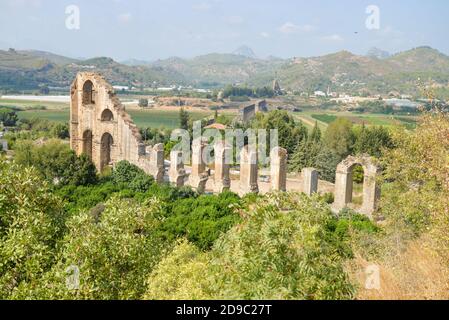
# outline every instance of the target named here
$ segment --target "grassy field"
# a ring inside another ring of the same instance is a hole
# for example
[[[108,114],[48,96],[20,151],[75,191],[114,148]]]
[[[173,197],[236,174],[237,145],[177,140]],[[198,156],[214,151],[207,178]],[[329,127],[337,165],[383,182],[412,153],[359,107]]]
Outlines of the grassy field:
[[[55,122],[69,122],[70,117],[69,110],[70,109],[61,109],[59,110],[32,110],[22,111],[18,112],[19,119],[30,119],[35,118],[46,119]]]
[[[52,102],[30,101],[16,100],[4,99],[0,99],[0,105],[5,106],[13,106],[18,107],[22,109],[28,109],[37,108],[43,106],[50,110],[56,110],[67,109],[68,111],[69,105],[68,103],[60,102]]]
[[[346,112],[339,112],[325,111],[317,109],[306,110],[306,111],[293,113],[293,116],[298,120],[302,121],[307,128],[311,129],[317,121],[320,130],[325,131],[329,123],[333,122],[338,117],[345,117],[355,124],[359,124],[383,126],[396,126],[401,125],[411,129],[416,126],[416,117],[410,116],[400,116],[376,114],[358,114]],[[57,102],[24,101],[0,99],[0,105],[7,106],[15,106],[25,110],[18,112],[19,117],[28,119],[35,118],[42,118],[57,122],[69,122],[69,105],[65,103]],[[138,127],[168,128],[169,129],[177,128],[179,125],[179,111],[175,109],[173,110],[142,110],[135,108],[129,108],[128,112]],[[190,113],[191,119],[198,120],[213,114],[213,111],[196,111]],[[37,110],[38,108],[44,106],[47,110]]]
[[[413,128],[416,124],[416,117],[412,116],[396,116],[392,115],[370,114],[353,114],[345,112],[346,113],[312,113],[310,116],[311,118],[320,122],[321,124],[326,126],[337,119],[337,117],[343,117],[348,119],[354,124],[361,124],[379,126],[405,126],[408,128]]]
[[[129,110],[128,112],[137,126],[142,128],[144,127],[163,128],[173,129],[179,127],[179,112],[177,111],[139,110]],[[68,109],[62,109],[58,110],[30,110],[18,112],[18,117],[24,119],[41,118],[56,122],[69,122],[70,117]],[[193,120],[198,120],[211,115],[213,113],[203,112],[189,112],[190,115]]]
[[[128,110],[128,112],[137,126],[140,127],[147,127],[160,128],[162,127],[170,129],[174,129],[179,127],[179,111],[177,110],[170,111],[152,110]],[[199,120],[213,114],[212,112],[189,112],[191,119],[195,120]]]

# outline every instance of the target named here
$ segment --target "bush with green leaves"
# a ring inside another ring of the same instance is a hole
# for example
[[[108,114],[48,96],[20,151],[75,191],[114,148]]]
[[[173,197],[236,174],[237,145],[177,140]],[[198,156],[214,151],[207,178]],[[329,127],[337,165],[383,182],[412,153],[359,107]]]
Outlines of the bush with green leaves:
[[[174,239],[180,237],[185,237],[201,249],[210,249],[214,242],[221,234],[226,232],[241,219],[235,211],[235,207],[239,206],[240,200],[236,194],[229,192],[225,192],[218,195],[203,195],[196,198],[190,198],[180,199],[172,203],[166,210],[164,222],[158,230],[158,234],[164,239]]]
[[[143,170],[127,161],[119,161],[115,166],[112,172],[112,178],[115,183],[122,184],[127,184],[132,191],[137,192],[144,192],[148,190],[154,182],[154,178],[151,176],[146,174]]]
[[[160,209],[160,202],[156,199],[148,199],[145,203],[141,204],[131,200],[125,200],[115,197],[105,203],[103,210],[95,218],[90,211],[85,211],[78,215],[73,216],[67,223],[67,232],[61,243],[61,248],[56,264],[36,283],[22,286],[14,294],[14,298],[41,299],[138,299],[145,291],[145,279],[160,260],[169,244],[162,242],[155,235],[154,231],[161,222],[157,217]],[[67,287],[67,281],[70,271],[75,269],[79,272],[79,286],[72,282]]]
[[[68,145],[58,140],[54,139],[45,142],[40,146],[31,141],[27,140],[22,140],[16,143],[15,150],[15,161],[22,165],[35,167],[46,180],[59,186],[70,185],[83,185],[92,184],[97,181],[96,168],[86,155],[77,156]]]
[[[344,271],[343,264],[350,255],[349,245],[338,242],[337,236],[330,226],[336,221],[327,204],[320,201],[317,196],[310,198],[304,195],[281,193],[258,198],[252,208],[241,213],[244,217],[243,221],[217,240],[210,252],[201,252],[191,245],[182,243],[154,269],[147,282],[148,286],[145,299],[187,299],[191,298],[212,299],[349,299],[354,297],[354,289]]]
[[[0,160],[0,299],[8,299],[14,294],[18,287],[25,283],[34,283],[40,278],[42,274],[50,268],[56,258],[56,246],[64,230],[64,224],[65,216],[61,201],[51,192],[48,184],[42,180],[35,168],[24,167],[14,163],[10,163]]]

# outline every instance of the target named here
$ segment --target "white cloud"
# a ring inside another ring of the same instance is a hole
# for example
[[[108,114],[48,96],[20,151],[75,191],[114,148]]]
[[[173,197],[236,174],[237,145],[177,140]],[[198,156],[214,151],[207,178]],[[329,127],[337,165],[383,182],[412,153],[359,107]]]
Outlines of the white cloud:
[[[244,18],[240,16],[229,16],[224,18],[225,22],[231,25],[239,25],[243,23],[244,22]]]
[[[123,13],[118,16],[118,18],[119,22],[124,23],[128,23],[132,18],[132,14],[130,13]]]
[[[337,34],[335,34],[331,35],[322,37],[323,40],[327,41],[336,42],[340,42],[344,40],[343,37]]]
[[[261,32],[260,35],[262,38],[269,38],[270,36],[271,35],[267,32]]]
[[[194,4],[192,7],[193,10],[195,11],[204,12],[209,11],[212,7],[211,3],[203,2],[202,3]]]
[[[293,34],[310,32],[316,29],[314,26],[306,24],[306,25],[299,26],[301,25],[297,25],[291,22],[287,22],[283,24],[279,29],[280,32],[286,34]]]
[[[8,2],[9,6],[15,8],[27,6],[31,6],[36,8],[41,6],[42,4],[41,0],[9,0]]]

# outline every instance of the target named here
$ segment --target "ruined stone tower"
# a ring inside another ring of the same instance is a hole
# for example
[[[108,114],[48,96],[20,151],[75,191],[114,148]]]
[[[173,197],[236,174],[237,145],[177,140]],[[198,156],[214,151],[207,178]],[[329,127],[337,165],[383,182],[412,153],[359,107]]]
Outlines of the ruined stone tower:
[[[111,85],[99,74],[87,72],[83,72],[78,74],[71,87],[70,124],[70,137],[71,148],[79,155],[84,153],[91,159],[100,173],[106,167],[111,166],[121,160],[126,160],[140,167],[147,173],[155,176],[159,181],[163,176],[163,145],[146,148],[137,127],[133,122],[116,96]]]

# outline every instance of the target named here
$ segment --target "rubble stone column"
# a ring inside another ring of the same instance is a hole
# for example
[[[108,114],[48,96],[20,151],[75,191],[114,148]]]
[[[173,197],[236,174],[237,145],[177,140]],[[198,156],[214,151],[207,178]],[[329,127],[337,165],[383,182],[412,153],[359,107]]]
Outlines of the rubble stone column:
[[[317,192],[318,188],[318,172],[316,169],[312,168],[304,168],[302,171],[303,189],[303,193],[304,193],[310,196],[310,195]]]
[[[160,184],[164,182],[164,176],[165,172],[164,163],[164,145],[162,144],[156,144],[153,148],[150,156],[151,166],[153,169],[153,174],[155,179],[158,184]]]
[[[271,183],[271,190],[278,191],[286,191],[287,173],[287,150],[283,148],[279,147],[274,147],[270,153],[270,161]]]
[[[220,141],[215,144],[214,149],[215,157],[214,190],[216,193],[220,193],[225,190],[229,190],[231,185],[230,174],[230,165],[227,161],[229,157],[227,157],[228,153],[231,152],[231,148],[222,141]]]
[[[208,179],[208,175],[206,172],[206,165],[203,158],[203,155],[206,144],[202,139],[195,139],[192,144],[192,169],[191,173],[189,177],[189,183],[192,187],[197,189],[198,192],[204,192],[205,183],[206,183]]]
[[[176,186],[176,187],[180,187],[184,186],[184,179],[186,174],[185,172],[183,160],[183,155],[182,151],[171,151],[170,156],[171,164],[170,162],[169,177],[170,182]]]
[[[245,146],[242,150],[240,156],[240,194],[253,193],[259,193],[258,182],[258,170],[257,155],[257,151],[248,149],[248,146]]]

